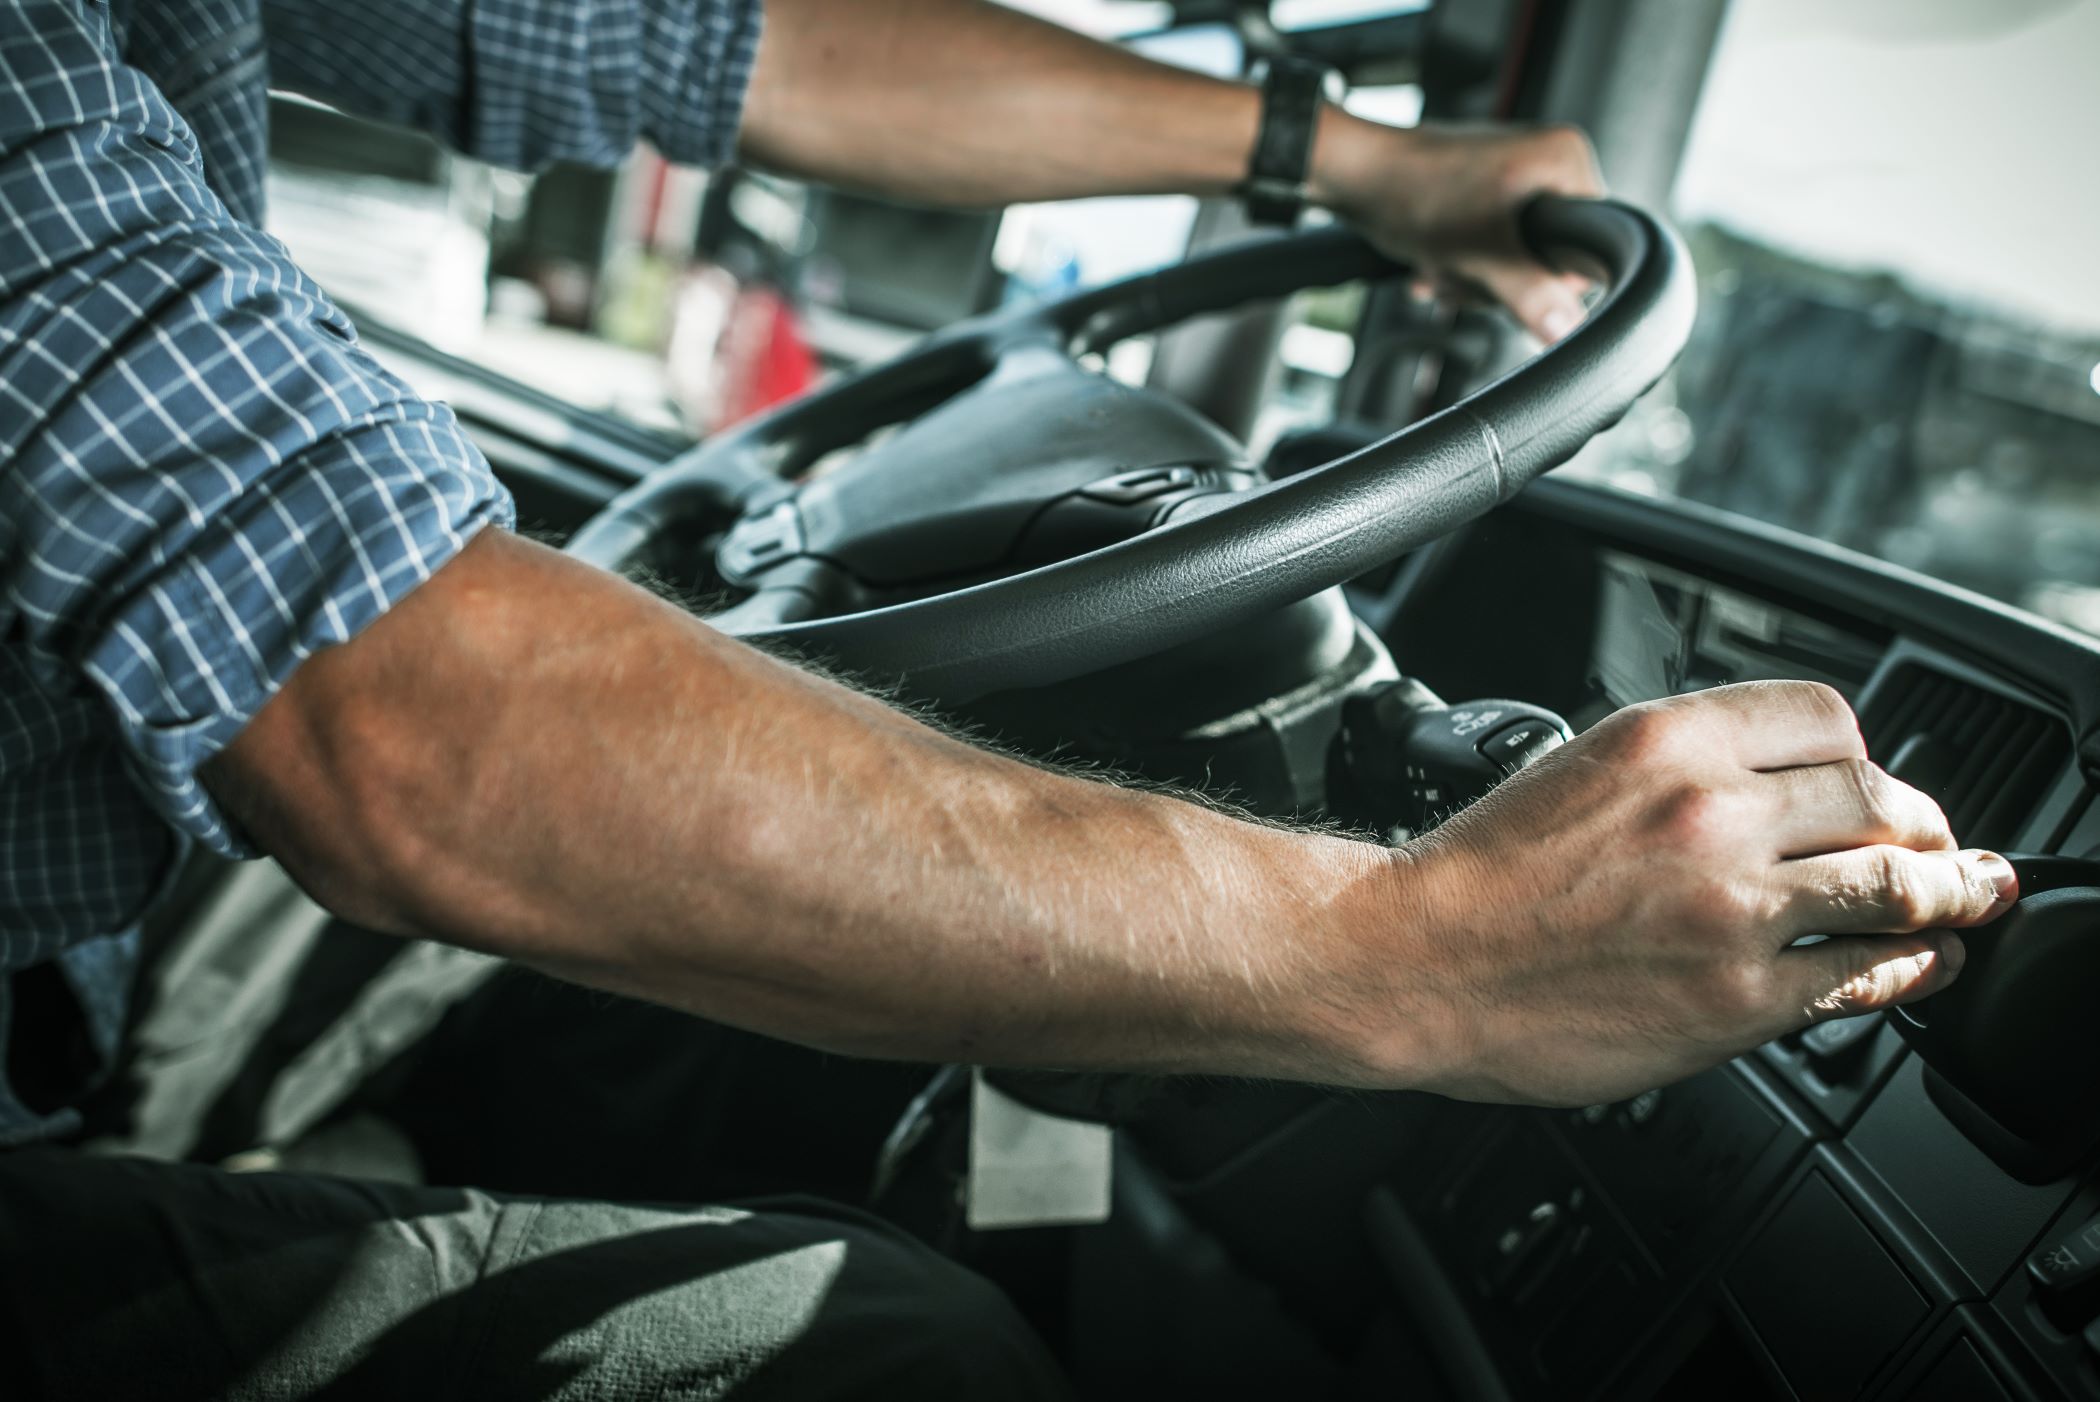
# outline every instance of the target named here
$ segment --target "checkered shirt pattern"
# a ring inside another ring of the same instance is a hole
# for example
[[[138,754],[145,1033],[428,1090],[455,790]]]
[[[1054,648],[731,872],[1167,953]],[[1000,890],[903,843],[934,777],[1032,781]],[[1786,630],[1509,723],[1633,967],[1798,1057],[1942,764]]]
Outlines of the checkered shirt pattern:
[[[0,1047],[6,1044],[15,975],[56,959],[96,1052],[109,1053],[123,1015],[135,925],[191,839],[233,856],[251,850],[196,777],[310,654],[355,636],[488,526],[510,524],[510,501],[446,408],[422,400],[360,348],[349,322],[261,228],[268,86],[298,91],[362,115],[416,125],[480,159],[527,170],[558,160],[616,164],[644,137],[674,160],[712,165],[730,154],[760,26],[756,0],[0,0]],[[0,1082],[0,1145],[49,1134],[68,1121],[28,1109]]]

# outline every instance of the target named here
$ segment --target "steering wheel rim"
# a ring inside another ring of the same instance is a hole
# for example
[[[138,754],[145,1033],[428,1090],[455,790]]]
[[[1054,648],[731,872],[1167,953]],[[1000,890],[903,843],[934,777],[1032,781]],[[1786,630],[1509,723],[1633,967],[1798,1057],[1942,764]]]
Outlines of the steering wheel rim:
[[[1047,565],[936,595],[830,618],[796,622],[793,588],[770,591],[709,621],[735,636],[815,655],[860,673],[902,681],[918,696],[955,704],[993,692],[1066,680],[1223,630],[1341,583],[1484,515],[1620,419],[1683,350],[1697,302],[1688,257],[1674,233],[1648,213],[1622,203],[1547,197],[1531,200],[1519,218],[1526,240],[1543,262],[1600,270],[1607,289],[1587,319],[1567,337],[1455,405],[1331,463],[1246,491],[1197,499],[1146,533]],[[794,494],[788,478],[829,451],[968,390],[1018,351],[1082,354],[1205,312],[1361,278],[1406,274],[1350,230],[1335,228],[1242,244],[1042,306],[1010,309],[951,326],[898,357],[704,443],[621,494],[570,540],[568,553],[616,571],[629,567],[658,537],[698,518],[762,514]]]

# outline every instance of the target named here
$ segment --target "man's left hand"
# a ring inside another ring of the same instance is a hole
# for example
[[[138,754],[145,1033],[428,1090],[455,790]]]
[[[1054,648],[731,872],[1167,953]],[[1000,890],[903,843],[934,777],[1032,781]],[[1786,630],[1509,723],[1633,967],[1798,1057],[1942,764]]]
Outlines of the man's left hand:
[[[1423,280],[1450,290],[1485,293],[1506,306],[1531,333],[1548,342],[1560,339],[1581,320],[1587,279],[1543,267],[1526,248],[1518,232],[1516,213],[1531,196],[1544,193],[1595,197],[1605,192],[1590,141],[1576,127],[1389,128],[1330,110],[1323,120],[1312,173],[1313,194],[1320,202],[1353,221],[1382,249],[1417,266]]]

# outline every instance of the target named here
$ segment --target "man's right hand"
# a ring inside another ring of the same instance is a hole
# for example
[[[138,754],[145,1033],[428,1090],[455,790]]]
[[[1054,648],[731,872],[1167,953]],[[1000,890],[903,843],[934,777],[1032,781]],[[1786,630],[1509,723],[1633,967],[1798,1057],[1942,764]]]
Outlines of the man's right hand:
[[[991,1064],[1267,1076],[1571,1105],[1620,1096],[1688,1075],[1814,1019],[1920,997],[1946,981],[1958,944],[1928,930],[1988,920],[2010,902],[2011,873],[1999,859],[1957,852],[1937,807],[1868,764],[1851,712],[1829,689],[1797,684],[1739,686],[1623,711],[1517,776],[1423,841],[1400,848],[1243,822],[1197,805],[1021,765],[737,643],[627,582],[491,530],[352,642],[314,656],[206,772],[217,796],[326,906],[369,927],[479,947],[587,983],[842,1053]]]
[[[1434,1007],[1446,1049],[1408,1082],[1464,1098],[1578,1105],[1623,1097],[1682,1077],[1815,1021],[1875,1010],[1929,995],[1956,976],[1963,956],[1957,929],[2001,916],[2018,896],[2012,867],[1995,853],[1959,850],[1936,803],[1868,761],[1853,713],[1837,692],[1817,684],[1780,682],[1739,685],[1625,709],[1517,776],[1433,834],[1400,851],[1410,917],[1431,932],[1429,966],[1395,970],[1412,1008]]]

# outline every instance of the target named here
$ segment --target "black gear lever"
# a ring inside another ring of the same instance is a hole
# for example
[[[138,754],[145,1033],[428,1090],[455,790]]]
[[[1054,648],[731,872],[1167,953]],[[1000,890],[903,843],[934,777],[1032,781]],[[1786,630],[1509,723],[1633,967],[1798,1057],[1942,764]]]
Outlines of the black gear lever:
[[[2081,1157],[2100,1137],[2100,1040],[2091,1015],[2091,995],[2100,985],[2100,862],[2055,856],[2016,855],[2009,857],[2020,879],[2020,898],[2012,910],[1990,925],[1962,932],[1968,956],[1960,977],[1947,989],[1918,1003],[1893,1009],[1892,1021],[1929,1066],[1927,1086],[1944,1111],[2008,1170],[2031,1181],[2047,1181]]]
[[[1418,680],[1402,679],[1366,691],[1346,701],[1332,753],[1330,797],[1336,816],[1401,837],[1422,833],[1472,802],[1509,776],[1565,743],[1573,733],[1561,716],[1543,708],[1514,700],[1492,699],[1448,705]]]

